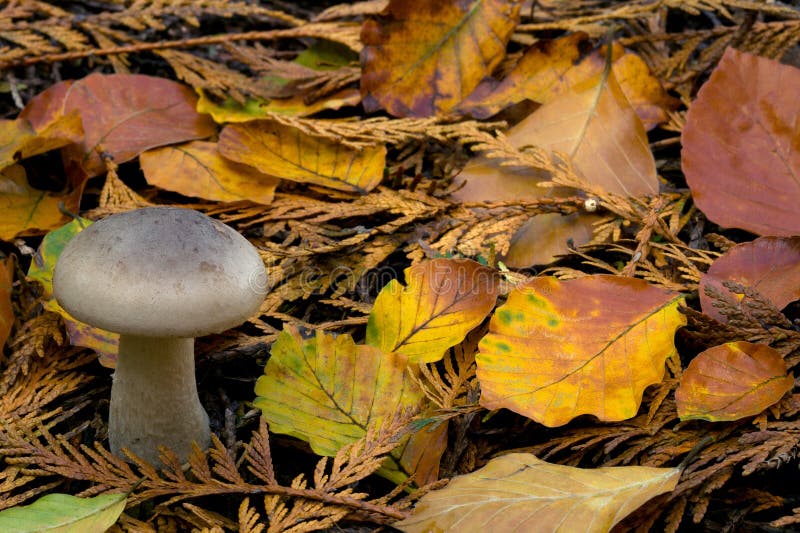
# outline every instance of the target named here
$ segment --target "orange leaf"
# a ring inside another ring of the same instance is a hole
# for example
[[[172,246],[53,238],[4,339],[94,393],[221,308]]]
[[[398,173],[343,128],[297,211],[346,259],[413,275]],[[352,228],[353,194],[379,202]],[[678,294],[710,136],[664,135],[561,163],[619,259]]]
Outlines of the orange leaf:
[[[645,387],[662,381],[665,360],[676,353],[673,341],[675,331],[687,321],[676,309],[683,299],[679,294],[651,285],[642,280],[608,275],[594,275],[562,282],[553,277],[536,278],[511,292],[506,304],[498,308],[490,324],[490,332],[481,340],[476,358],[478,378],[481,384],[481,404],[491,409],[507,408],[549,426],[559,426],[582,414],[592,414],[604,421],[619,421],[636,415]]]
[[[377,186],[382,179],[385,166],[386,149],[384,144],[356,150],[324,138],[310,136],[296,128],[269,121],[255,121],[244,124],[232,124],[225,127],[221,133],[218,148],[221,155],[229,159],[252,166],[264,173],[284,179],[305,183],[310,183],[348,192],[367,192]]]
[[[68,211],[76,212],[78,209],[81,187],[65,195],[57,195],[49,192],[37,190],[30,187],[27,180],[25,169],[19,165],[12,165],[0,170],[0,236],[0,240],[10,240],[17,236],[22,235],[38,234],[60,226],[70,218],[60,210],[60,203]]]
[[[577,32],[552,40],[542,40],[529,47],[508,75],[499,83],[492,80],[483,81],[458,109],[479,118],[487,118],[508,106],[521,102],[526,99],[540,103],[546,103],[583,81],[600,75],[604,69],[606,57],[605,46],[585,56],[585,49],[590,45],[586,33]],[[665,109],[673,109],[677,102],[667,94],[639,56],[614,43],[612,47],[612,69],[622,91],[647,129],[651,129],[666,119]]]
[[[491,459],[484,467],[472,473],[456,477],[443,489],[427,492],[420,500],[410,517],[391,525],[407,533],[456,531],[460,533],[509,532],[563,532],[604,533],[611,530],[614,525],[654,496],[674,490],[680,477],[681,469],[632,466],[586,469],[547,463],[528,453],[512,453]]]
[[[26,119],[8,120],[0,121],[0,168],[4,168],[20,160],[53,150],[81,140],[83,135],[80,117],[77,113],[70,113],[42,126],[37,133]]]
[[[145,152],[140,156],[140,163],[146,179],[150,184],[188,196],[223,202],[246,200],[262,204],[270,204],[273,198],[275,188],[279,182],[277,178],[262,173],[250,166],[228,160],[219,155],[216,143],[200,141],[194,141],[187,144],[165,147]]]
[[[762,237],[753,241],[740,244],[731,248],[713,263],[706,274],[701,277],[699,291],[702,312],[726,324],[727,318],[713,304],[713,300],[705,292],[706,287],[711,286],[729,295],[734,302],[740,298],[722,285],[723,281],[734,281],[758,291],[760,295],[771,301],[776,308],[781,309],[793,301],[800,299],[800,237],[789,238],[775,237]]]
[[[771,60],[728,48],[707,82],[700,88],[697,98],[690,106],[682,133],[682,166],[696,205],[714,222],[722,226],[739,228],[762,235],[789,236],[800,234],[800,159],[798,122],[800,115],[800,101],[797,97],[797,89],[800,85],[800,69]]]
[[[196,98],[190,88],[166,79],[141,75],[116,74],[106,75],[94,73],[81,80],[56,84],[34,97],[20,114],[20,118],[28,119],[37,130],[62,116],[76,111],[80,113],[85,135],[83,142],[73,150],[73,157],[77,158],[90,176],[100,175],[105,168],[96,149],[99,145],[119,164],[131,160],[143,151],[160,146],[207,137],[214,133],[216,127],[210,117],[195,112]]]
[[[14,313],[11,299],[11,295],[14,273],[14,257],[12,256],[4,260],[0,260],[0,349],[1,351],[9,335],[14,322]]]
[[[384,353],[399,353],[408,357],[410,363],[434,362],[442,358],[446,350],[462,341],[470,330],[481,323],[494,306],[499,286],[496,272],[474,261],[462,259],[435,259],[417,264],[404,270],[407,286],[403,287],[396,279],[384,286],[375,301],[367,323],[366,343],[381,349]]]
[[[476,87],[483,77],[488,76],[505,55],[507,43],[518,21],[521,2],[513,0],[474,0],[470,1],[412,0],[390,0],[380,19],[365,21],[360,38],[365,45],[362,54],[363,72],[361,86],[364,108],[371,112],[383,106],[391,115],[423,117],[446,113],[457,105]]]
[[[781,399],[784,394],[793,388],[794,378],[787,374],[786,364],[778,351],[768,346],[741,341],[736,341],[713,347],[702,352],[693,359],[683,374],[675,396],[680,420],[699,419],[711,421],[731,421],[758,414]]]

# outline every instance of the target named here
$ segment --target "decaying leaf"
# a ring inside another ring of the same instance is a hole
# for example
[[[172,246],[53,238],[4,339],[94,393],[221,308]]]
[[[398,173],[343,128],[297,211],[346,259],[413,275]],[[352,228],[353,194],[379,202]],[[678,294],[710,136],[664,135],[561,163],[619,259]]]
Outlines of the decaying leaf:
[[[688,112],[685,126],[682,131],[682,166],[695,203],[709,219],[721,226],[739,228],[761,235],[791,236],[800,234],[800,179],[800,151],[798,147],[798,122],[800,115],[800,99],[796,98],[796,88],[800,86],[800,69],[771,60],[728,48],[707,82],[700,89]]]
[[[139,75],[118,74],[106,75],[94,73],[80,80],[61,82],[38,94],[20,114],[20,118],[28,119],[36,131],[76,111],[80,114],[85,136],[82,143],[75,147],[74,154],[90,177],[101,174],[105,169],[97,151],[98,147],[112,156],[117,164],[130,160],[145,150],[169,144],[208,137],[214,133],[216,127],[210,117],[195,112],[196,98],[191,89],[175,82],[162,78]]]
[[[443,2],[436,0],[390,0],[387,7],[378,20],[368,20],[363,25],[361,38],[365,46],[362,52],[363,71],[361,85],[364,106],[369,112],[384,107],[391,115],[423,117],[446,113],[460,103],[505,56],[506,45],[518,21],[521,2],[514,0],[477,0],[453,2]]]
[[[103,533],[116,522],[123,511],[127,502],[127,493],[101,495],[90,498],[81,498],[65,494],[53,493],[43,496],[30,505],[19,506],[0,512],[0,530],[6,533],[54,532],[63,533]]]
[[[197,108],[197,112],[210,114],[216,123],[236,123],[268,118],[273,114],[304,117],[325,110],[333,110],[348,106],[356,106],[361,100],[360,90],[353,88],[346,88],[324,98],[308,104],[301,95],[283,99],[262,100],[250,99],[241,104],[232,99],[218,104],[212,101],[204,92],[200,92]]]
[[[21,165],[15,164],[0,170],[0,238],[4,240],[10,240],[19,235],[29,235],[43,233],[50,229],[57,228],[66,222],[69,218],[62,209],[74,212],[78,210],[79,199],[82,191],[80,188],[61,195],[32,188],[28,183],[25,170]]]
[[[37,132],[26,119],[22,118],[15,120],[0,120],[0,170],[20,160],[50,151],[74,143],[80,142],[83,136],[83,131],[79,114],[74,112],[59,117],[50,123],[41,125]]]
[[[787,365],[778,351],[766,345],[737,341],[713,347],[702,352],[695,357],[682,375],[680,385],[675,394],[678,412],[681,420],[700,419],[711,421],[731,421],[758,414],[781,399],[794,385],[794,379],[791,374],[787,375]]]
[[[490,332],[481,340],[476,358],[478,378],[481,384],[481,404],[490,409],[507,408],[548,426],[559,426],[582,414],[592,414],[605,421],[623,420],[636,415],[645,388],[663,380],[665,360],[676,353],[673,338],[676,330],[685,323],[685,317],[676,309],[683,300],[681,295],[649,284],[643,280],[606,275],[593,275],[562,282],[553,277],[538,277],[512,291],[506,303],[498,308],[490,323]]]
[[[255,390],[257,397],[253,404],[259,407],[272,432],[287,434],[308,442],[318,455],[334,456],[340,448],[365,436],[368,426],[377,426],[389,419],[401,408],[419,408],[424,395],[406,373],[407,358],[399,354],[382,353],[379,349],[368,345],[356,345],[348,334],[335,336],[320,330],[306,338],[296,328],[287,325],[274,344],[263,375],[258,379]],[[380,472],[398,483],[412,473],[391,457]]]
[[[576,32],[551,40],[540,40],[529,47],[511,71],[502,81],[484,80],[458,109],[479,118],[487,118],[508,106],[527,99],[542,104],[548,103],[577,84],[600,75],[604,69],[606,58],[605,46],[587,54],[590,45],[587,34]],[[657,79],[651,75],[647,66],[639,56],[614,43],[611,52],[612,68],[621,89],[647,130],[651,129],[666,118],[665,110],[675,107],[675,102],[664,90]]]
[[[443,489],[430,492],[422,497],[411,517],[392,525],[407,533],[418,533],[436,531],[483,532],[489,531],[562,532],[607,532],[618,522],[654,496],[671,491],[676,487],[681,471],[676,468],[660,468],[633,466],[584,469],[547,463],[530,454],[512,453],[492,459],[486,466],[469,474],[456,477]]]
[[[704,313],[723,323],[727,323],[727,317],[714,305],[715,301],[706,292],[706,288],[710,287],[729,295],[733,301],[741,300],[742,296],[731,293],[722,283],[728,281],[733,281],[756,290],[762,296],[772,302],[777,309],[781,309],[791,302],[800,299],[800,237],[787,238],[777,237],[762,237],[753,241],[740,244],[731,248],[713,263],[706,274],[701,277],[699,288],[700,303]]]
[[[150,184],[188,196],[223,202],[246,200],[262,204],[268,204],[272,201],[279,179],[261,172],[250,166],[228,160],[219,155],[216,142],[194,141],[186,144],[159,148],[145,152],[140,157],[140,163],[146,179]]]
[[[499,288],[499,279],[495,271],[471,260],[433,259],[405,269],[406,287],[397,280],[393,280],[384,286],[374,303],[367,326],[366,343],[376,347],[387,353],[397,353],[408,357],[410,363],[436,362],[442,358],[446,350],[462,341],[469,331],[481,323],[494,306]]]
[[[232,124],[225,127],[220,136],[218,150],[224,157],[253,167],[266,174],[302,183],[309,183],[350,192],[368,192],[377,186],[383,178],[386,150],[385,145],[376,145],[358,151],[321,137],[313,137],[293,127],[270,121],[257,121],[245,124]]]
[[[66,244],[78,233],[91,224],[91,220],[79,217],[59,228],[48,233],[43,239],[32,261],[27,273],[27,278],[40,283],[42,292],[41,296],[43,307],[62,316],[68,333],[70,344],[77,346],[82,346],[95,350],[98,354],[101,362],[104,366],[113,367],[115,363],[118,350],[119,334],[96,328],[76,319],[60,306],[53,296],[53,272],[58,259]]]
[[[14,261],[13,256],[0,261],[0,349],[1,351],[9,335],[15,319],[11,298],[11,294],[14,275]]]

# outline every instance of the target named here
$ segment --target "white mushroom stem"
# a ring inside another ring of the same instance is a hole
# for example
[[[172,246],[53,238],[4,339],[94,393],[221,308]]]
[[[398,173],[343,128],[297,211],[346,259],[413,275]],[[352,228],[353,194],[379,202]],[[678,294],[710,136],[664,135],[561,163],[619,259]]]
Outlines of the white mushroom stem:
[[[122,456],[121,449],[126,448],[153,464],[158,465],[158,446],[163,445],[172,449],[183,463],[187,460],[194,440],[203,450],[210,444],[210,433],[208,416],[199,401],[195,379],[193,338],[174,338],[121,335],[117,362],[112,385],[109,421],[109,440],[112,453]]]

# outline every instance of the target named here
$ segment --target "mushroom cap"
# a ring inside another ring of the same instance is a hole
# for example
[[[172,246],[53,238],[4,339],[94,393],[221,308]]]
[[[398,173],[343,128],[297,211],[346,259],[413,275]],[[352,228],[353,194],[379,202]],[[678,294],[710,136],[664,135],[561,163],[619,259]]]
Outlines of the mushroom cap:
[[[110,216],[89,226],[69,241],[58,259],[53,276],[54,295],[62,307],[77,319],[97,327],[122,334],[156,337],[194,337],[222,331],[240,324],[257,311],[267,291],[266,272],[262,260],[252,244],[230,227],[195,210],[154,206]]]

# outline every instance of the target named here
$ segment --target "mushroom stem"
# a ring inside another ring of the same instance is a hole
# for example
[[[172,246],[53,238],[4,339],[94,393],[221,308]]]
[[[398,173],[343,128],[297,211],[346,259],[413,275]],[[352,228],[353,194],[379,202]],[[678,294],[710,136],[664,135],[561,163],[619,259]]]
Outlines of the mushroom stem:
[[[109,419],[109,439],[112,453],[121,456],[121,448],[126,448],[153,464],[158,464],[158,450],[153,447],[154,442],[168,447],[174,451],[183,463],[187,460],[192,448],[190,443],[195,442],[204,450],[210,443],[209,419],[198,398],[194,367],[194,338],[151,337],[128,335],[121,335],[117,362],[112,385]]]

